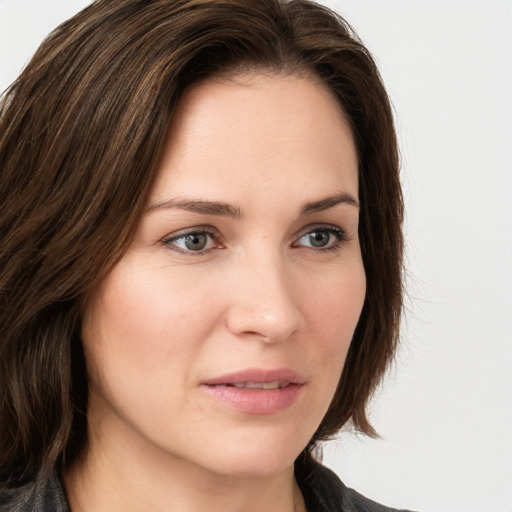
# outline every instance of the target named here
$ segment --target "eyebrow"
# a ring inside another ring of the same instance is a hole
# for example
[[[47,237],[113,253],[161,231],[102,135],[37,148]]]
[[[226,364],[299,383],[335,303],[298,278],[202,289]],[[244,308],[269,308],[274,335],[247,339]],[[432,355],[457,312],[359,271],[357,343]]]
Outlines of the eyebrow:
[[[154,204],[147,209],[148,212],[160,209],[171,209],[176,208],[200,214],[231,217],[235,219],[243,219],[243,214],[241,208],[224,202],[202,200],[180,199],[172,199],[170,200],[162,201]],[[307,203],[301,211],[301,216],[306,216],[315,213],[327,210],[340,204],[347,204],[359,208],[359,202],[353,195],[344,192],[315,201]]]
[[[340,204],[347,204],[359,208],[359,203],[357,199],[352,195],[348,193],[343,192],[320,200],[308,203],[304,207],[301,212],[301,215],[304,216],[323,211],[331,208]]]
[[[204,200],[173,199],[159,202],[149,207],[147,212],[159,209],[169,209],[176,208],[200,214],[232,217],[236,219],[241,219],[243,216],[241,209],[224,202],[207,201],[205,200]]]

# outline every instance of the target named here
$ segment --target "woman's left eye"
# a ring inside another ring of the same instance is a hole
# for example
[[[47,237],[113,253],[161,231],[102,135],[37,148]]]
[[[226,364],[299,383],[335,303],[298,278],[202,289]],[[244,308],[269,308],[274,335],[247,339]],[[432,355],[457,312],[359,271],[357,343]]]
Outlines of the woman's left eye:
[[[203,230],[199,231],[190,232],[175,236],[164,241],[164,244],[181,252],[188,253],[202,253],[218,245],[215,240],[213,234]]]
[[[322,228],[316,228],[308,232],[299,238],[299,240],[292,245],[296,246],[309,247],[317,249],[337,249],[341,243],[347,239],[345,232],[342,229],[333,227],[324,227]]]

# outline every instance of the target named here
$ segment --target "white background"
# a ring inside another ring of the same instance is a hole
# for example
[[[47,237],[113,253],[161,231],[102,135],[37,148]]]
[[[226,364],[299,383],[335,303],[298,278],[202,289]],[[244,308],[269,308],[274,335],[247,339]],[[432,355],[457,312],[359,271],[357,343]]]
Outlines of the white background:
[[[408,295],[402,347],[397,362],[373,404],[371,417],[383,439],[369,440],[346,433],[326,446],[324,460],[350,485],[374,499],[390,505],[432,512],[512,512],[512,101],[512,0],[323,0],[347,18],[376,57],[394,105],[401,145],[406,208]],[[16,76],[44,36],[56,25],[90,2],[83,0],[0,0],[0,89],[4,89]]]

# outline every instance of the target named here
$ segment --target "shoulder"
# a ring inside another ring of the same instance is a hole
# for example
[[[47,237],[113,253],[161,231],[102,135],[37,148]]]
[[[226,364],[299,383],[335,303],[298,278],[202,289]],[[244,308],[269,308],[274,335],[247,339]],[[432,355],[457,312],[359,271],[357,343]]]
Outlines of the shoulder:
[[[61,483],[56,475],[53,475],[48,478],[39,478],[21,487],[17,487],[13,488],[0,484],[0,512],[70,512],[69,508]]]
[[[0,484],[0,512],[22,512],[31,510],[34,507],[30,506],[33,502],[34,486],[30,484],[20,487],[13,488],[8,487],[4,484]]]
[[[297,478],[305,499],[308,508],[308,512],[407,512],[393,508],[387,507],[365,497],[356,491],[346,486],[333,471],[320,464],[315,462],[308,469],[308,471],[297,474]]]

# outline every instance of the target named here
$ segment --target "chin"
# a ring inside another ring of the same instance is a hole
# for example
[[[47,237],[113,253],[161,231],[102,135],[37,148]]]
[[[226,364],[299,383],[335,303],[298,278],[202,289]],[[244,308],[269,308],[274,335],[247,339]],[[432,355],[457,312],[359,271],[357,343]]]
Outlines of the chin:
[[[239,477],[265,478],[281,473],[294,465],[295,460],[303,449],[306,443],[295,444],[291,445],[282,439],[265,440],[265,435],[258,439],[248,440],[242,444],[234,442],[221,446],[217,450],[212,446],[207,455],[203,460],[202,465],[210,468],[214,473]]]
[[[271,458],[263,457],[253,457],[249,458],[245,457],[240,457],[236,460],[232,460],[220,461],[212,467],[213,472],[220,475],[244,478],[265,478],[274,476],[287,470],[292,467],[295,461],[295,457],[287,458],[283,458],[275,457]]]

